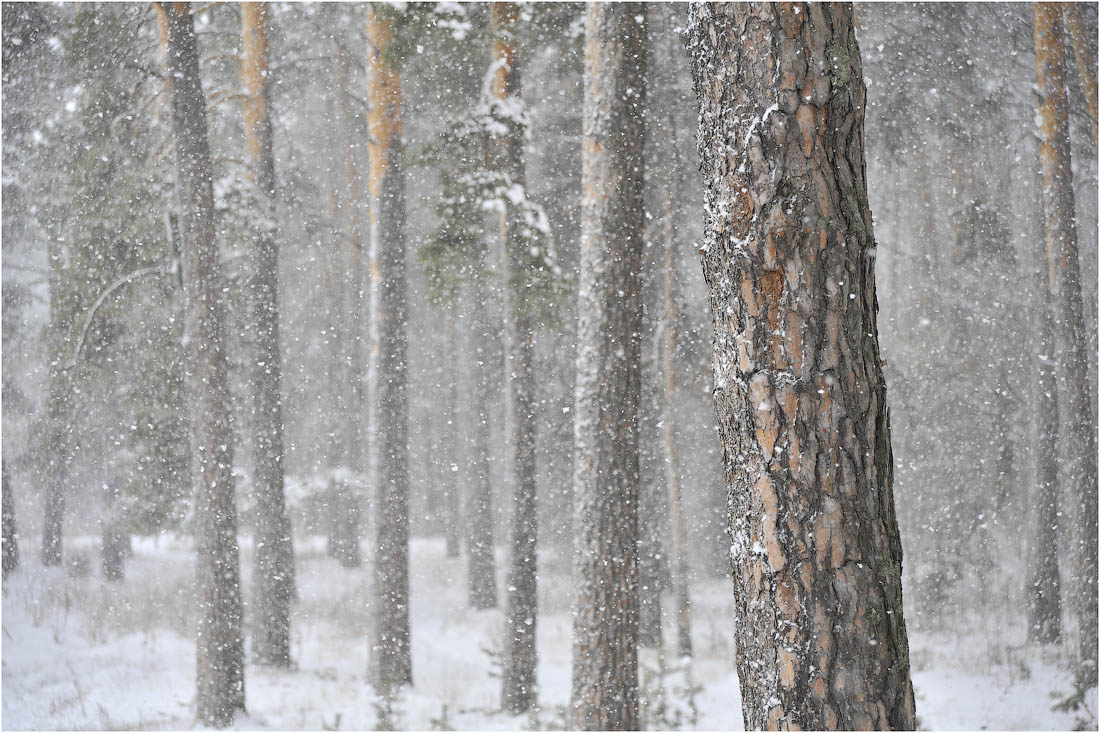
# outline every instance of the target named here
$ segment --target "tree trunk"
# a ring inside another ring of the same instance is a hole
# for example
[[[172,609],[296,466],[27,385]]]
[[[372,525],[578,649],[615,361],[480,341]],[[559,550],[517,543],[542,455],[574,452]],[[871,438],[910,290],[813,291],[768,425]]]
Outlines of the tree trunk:
[[[1077,3],[1062,3],[1065,13],[1065,24],[1070,32],[1077,68],[1090,120],[1094,146],[1097,142],[1098,128],[1097,110],[1098,98],[1095,57],[1091,50],[1082,11]]]
[[[353,567],[348,562],[354,558],[346,538],[346,499],[348,492],[343,480],[344,456],[344,441],[336,439],[343,427],[347,401],[345,395],[348,380],[345,366],[344,345],[347,337],[343,321],[347,310],[345,280],[346,264],[339,251],[343,241],[340,225],[341,199],[336,175],[324,176],[327,205],[328,240],[336,251],[328,259],[329,266],[325,274],[327,289],[325,300],[326,314],[326,357],[333,366],[327,371],[326,392],[328,407],[326,414],[326,457],[328,470],[325,508],[327,529],[326,555],[341,562],[344,567]],[[329,135],[326,163],[327,170],[334,171],[338,169],[348,147],[341,128],[334,126]],[[338,120],[335,102],[330,96],[326,109],[326,120]]]
[[[1077,679],[1079,691],[1097,684],[1097,446],[1088,369],[1071,172],[1070,139],[1065,90],[1061,6],[1055,3],[1036,3],[1034,27],[1038,87],[1041,95],[1040,156],[1045,235],[1051,296],[1055,315],[1058,356],[1056,369],[1060,398],[1067,430],[1063,443],[1067,455],[1062,468],[1070,511],[1074,589],[1073,603],[1079,624],[1080,667]]]
[[[471,490],[468,495],[466,509],[467,531],[468,581],[469,600],[471,607],[480,610],[496,607],[497,603],[496,574],[490,464],[490,434],[489,413],[491,401],[489,376],[490,368],[488,325],[482,293],[469,286],[467,293],[471,326],[470,341],[472,347],[469,361],[472,367],[474,423],[470,470]]]
[[[66,487],[71,456],[69,435],[66,426],[72,418],[70,379],[62,365],[66,363],[65,342],[70,326],[63,322],[61,311],[62,298],[61,289],[65,274],[63,268],[64,259],[60,243],[51,237],[48,246],[49,270],[50,275],[49,290],[49,337],[50,363],[46,411],[51,439],[46,464],[46,485],[44,493],[44,513],[41,560],[44,566],[60,566],[63,555],[63,531]]]
[[[362,323],[365,308],[360,209],[360,178],[357,161],[357,134],[353,122],[354,116],[350,85],[350,60],[341,48],[337,53],[337,105],[340,137],[346,145],[343,161],[343,208],[345,219],[342,229],[343,253],[339,259],[343,265],[337,287],[342,290],[341,307],[336,317],[340,333],[340,370],[343,383],[339,385],[341,405],[338,440],[342,443],[343,470],[336,480],[335,556],[345,568],[359,567],[362,561],[360,547],[360,501],[359,488],[363,483],[365,437],[362,430],[364,398],[363,390]]]
[[[507,617],[505,633],[502,705],[505,711],[515,715],[527,711],[535,701],[537,656],[536,641],[537,619],[537,541],[534,376],[532,369],[534,354],[534,337],[530,310],[526,301],[525,244],[519,230],[519,222],[513,220],[516,206],[505,206],[499,218],[500,238],[504,246],[506,289],[505,313],[508,325],[508,352],[505,364],[512,418],[513,478],[514,488],[511,565],[507,590]],[[514,3],[492,3],[490,8],[493,37],[491,71],[493,75],[492,94],[497,102],[520,100],[520,72],[514,46],[514,35],[518,11]],[[492,170],[506,177],[506,185],[525,187],[522,128],[510,123],[506,132],[494,135],[489,144]]]
[[[700,109],[699,147],[707,210],[702,258],[714,326],[714,397],[724,451],[736,603],[738,667],[747,729],[912,729],[915,721],[901,589],[902,553],[892,494],[892,456],[886,397],[877,336],[873,238],[867,198],[863,141],[865,90],[849,6],[700,3],[692,6],[687,42]]]
[[[111,581],[121,581],[124,576],[124,546],[128,535],[124,535],[119,528],[120,523],[115,511],[113,511],[116,499],[115,492],[108,489],[105,501],[104,516],[101,520],[101,566],[104,579]]]
[[[2,475],[2,541],[3,545],[2,560],[2,572],[4,577],[17,568],[19,563],[18,534],[16,526],[14,497],[12,491],[8,469],[4,460],[0,471]]]
[[[677,646],[680,657],[693,657],[691,634],[691,608],[689,590],[690,571],[687,559],[687,542],[683,513],[676,434],[676,278],[675,243],[673,233],[673,213],[669,177],[673,171],[672,142],[666,128],[666,153],[669,159],[662,182],[663,207],[662,231],[664,242],[663,255],[664,285],[663,289],[664,325],[661,348],[664,374],[662,439],[669,515],[672,537],[673,565],[673,580],[677,609]]]
[[[370,174],[370,360],[368,376],[371,484],[376,492],[377,541],[375,549],[373,617],[370,674],[376,689],[384,693],[412,681],[409,624],[408,530],[408,416],[406,386],[407,318],[405,261],[405,153],[403,140],[402,90],[400,77],[387,53],[393,30],[392,9],[370,4],[367,10],[368,63],[367,74]]]
[[[663,481],[663,457],[660,452],[661,396],[664,387],[645,377],[648,373],[657,378],[659,370],[656,366],[660,361],[661,333],[659,324],[655,329],[651,359],[647,361],[643,347],[641,400],[639,410],[639,476],[638,525],[639,646],[646,648],[661,649],[663,644],[662,592],[670,586],[666,544],[663,537],[667,512],[666,490]]]
[[[1056,643],[1061,637],[1061,589],[1058,560],[1059,516],[1058,457],[1057,453],[1059,422],[1058,400],[1054,352],[1054,326],[1050,311],[1049,292],[1045,281],[1040,280],[1039,354],[1036,367],[1036,480],[1032,493],[1030,518],[1031,526],[1027,596],[1029,641],[1041,643]]]
[[[587,10],[586,29],[582,222],[575,419],[574,491],[577,533],[575,579],[577,590],[573,638],[572,724],[580,730],[631,730],[639,728],[637,646],[639,598],[637,557],[639,480],[638,425],[640,390],[641,277],[644,224],[644,136],[647,7],[641,3],[590,3]]]
[[[195,495],[198,607],[197,656],[197,717],[201,724],[222,727],[230,725],[238,711],[244,712],[244,675],[239,562],[227,367],[224,337],[223,283],[215,239],[211,160],[207,136],[206,103],[199,76],[199,60],[190,3],[158,3],[169,31],[167,61],[172,84],[172,121],[180,195],[185,299],[185,359],[190,408],[192,471]]]
[[[254,495],[256,511],[254,594],[258,611],[254,620],[254,651],[261,664],[290,667],[290,608],[294,595],[294,563],[291,528],[285,505],[283,423],[281,405],[281,362],[278,315],[278,247],[275,235],[275,167],[268,83],[268,4],[247,2],[241,6],[243,53],[241,75],[247,94],[244,104],[244,132],[252,180],[258,192],[270,229],[258,233],[252,244],[250,303],[257,351],[250,381],[254,399],[255,453]]]
[[[444,531],[447,557],[456,558],[460,556],[461,534],[461,490],[456,471],[459,459],[457,406],[458,394],[457,372],[453,367],[453,362],[445,363],[444,372],[449,382],[445,387],[447,391],[447,404],[445,414],[445,424],[443,429],[446,459],[443,468],[442,485],[446,510],[444,514]],[[445,320],[446,336],[446,354],[452,359],[457,355],[457,325],[453,310],[448,310]]]

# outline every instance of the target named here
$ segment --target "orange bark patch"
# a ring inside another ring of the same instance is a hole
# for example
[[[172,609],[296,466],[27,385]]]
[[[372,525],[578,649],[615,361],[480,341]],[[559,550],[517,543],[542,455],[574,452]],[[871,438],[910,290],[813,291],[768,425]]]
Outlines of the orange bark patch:
[[[762,525],[769,566],[773,573],[779,573],[786,565],[786,557],[780,544],[778,535],[775,524],[775,514],[765,514],[762,521]]]
[[[806,157],[810,157],[817,137],[814,109],[812,106],[804,104],[799,106],[795,113],[795,117],[802,137],[802,146],[803,152]]]
[[[741,283],[741,287],[742,299],[745,303],[747,312],[752,318],[758,317],[760,310],[760,306],[758,298],[754,290],[754,284],[752,280],[748,278],[744,278]]]
[[[767,730],[776,731],[781,729],[781,723],[784,716],[783,709],[779,706],[774,706],[769,711],[766,726]]]
[[[381,197],[383,179],[390,165],[389,154],[393,140],[400,137],[403,125],[402,112],[402,89],[400,77],[385,58],[385,52],[392,38],[392,22],[371,5],[367,7],[367,33],[369,46],[367,75],[368,119],[369,182],[371,197]]]
[[[779,669],[780,682],[783,687],[790,690],[794,685],[795,681],[795,665],[796,655],[792,652],[785,648],[780,648],[777,653],[777,661]]]

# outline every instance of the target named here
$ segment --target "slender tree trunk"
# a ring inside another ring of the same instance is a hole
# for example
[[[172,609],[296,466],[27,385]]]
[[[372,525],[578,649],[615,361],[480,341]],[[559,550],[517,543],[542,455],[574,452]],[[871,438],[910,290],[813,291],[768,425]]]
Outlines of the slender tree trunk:
[[[346,312],[345,262],[339,251],[343,241],[339,224],[341,209],[337,175],[328,175],[324,177],[329,227],[328,240],[336,251],[328,258],[326,305],[326,356],[334,367],[328,370],[326,383],[327,409],[325,416],[326,434],[326,457],[328,470],[326,511],[327,554],[348,568],[346,560],[355,556],[347,552],[345,536],[347,486],[341,480],[344,463],[344,441],[339,439],[344,423],[344,415],[347,405],[345,395],[348,379],[345,367],[344,345],[347,337],[342,320]],[[349,145],[342,137],[343,130],[337,126],[330,132],[326,153],[326,167],[330,172],[338,169]],[[338,120],[336,102],[330,98],[326,107],[326,119]]]
[[[361,566],[360,535],[360,496],[358,490],[363,483],[365,437],[362,429],[364,405],[363,376],[362,319],[365,315],[364,278],[362,263],[362,243],[359,201],[361,197],[357,134],[353,123],[354,115],[350,84],[350,60],[341,49],[337,54],[337,105],[340,135],[346,145],[343,163],[343,209],[345,220],[342,228],[343,254],[340,260],[344,264],[338,286],[342,293],[340,311],[337,315],[342,347],[340,365],[344,383],[339,386],[342,403],[339,433],[345,470],[337,481],[336,497],[337,509],[335,533],[337,542],[335,555],[344,567],[352,568]]]
[[[2,560],[2,572],[4,577],[17,568],[19,563],[18,534],[16,526],[14,497],[11,486],[9,473],[5,460],[0,467],[2,475],[2,541],[3,545]]]
[[[505,206],[499,220],[500,238],[504,245],[508,347],[505,369],[512,412],[513,474],[514,489],[511,566],[507,591],[507,617],[505,633],[502,706],[510,714],[519,714],[529,709],[536,699],[537,559],[536,470],[533,360],[535,355],[531,313],[526,301],[525,244],[519,231],[519,223],[513,220],[515,206]],[[492,3],[490,9],[494,39],[492,48],[493,98],[499,102],[520,100],[520,72],[514,46],[514,35],[518,11],[514,3]],[[525,172],[522,157],[522,129],[513,124],[489,141],[492,170],[507,177],[507,186],[525,188]]]
[[[221,275],[215,237],[211,160],[207,136],[206,103],[199,76],[199,60],[190,3],[158,3],[169,30],[167,62],[172,84],[173,128],[180,195],[185,299],[185,360],[190,407],[192,470],[195,494],[198,605],[197,658],[197,717],[201,724],[222,727],[232,724],[235,714],[245,708],[241,597],[232,447]]]
[[[446,385],[447,395],[447,405],[445,413],[444,437],[446,458],[443,468],[442,485],[446,507],[444,514],[444,529],[447,558],[459,558],[461,541],[461,490],[457,475],[457,467],[459,460],[457,405],[458,393],[457,372],[453,367],[453,361],[444,364],[444,371],[450,383]],[[446,352],[452,359],[457,353],[457,324],[453,311],[449,310],[445,318],[446,336]]]
[[[111,581],[118,581],[124,578],[124,549],[125,537],[119,528],[119,519],[113,510],[116,498],[113,491],[109,491],[106,500],[105,515],[101,523],[101,566],[104,579]]]
[[[877,335],[873,237],[866,189],[863,137],[865,90],[849,5],[700,3],[692,5],[687,44],[701,113],[699,145],[707,211],[702,259],[715,328],[714,393],[728,486],[737,627],[736,636],[745,725],[750,729],[912,729],[915,721],[901,589],[902,552],[894,508],[890,432]]]
[[[663,474],[657,464],[663,465],[663,457],[659,455],[660,396],[664,387],[644,378],[647,373],[657,374],[658,370],[655,365],[660,363],[661,331],[659,326],[655,329],[651,363],[643,357],[642,370],[642,394],[639,411],[639,459],[638,550],[639,618],[638,643],[641,647],[661,649],[663,644],[662,591],[668,586],[667,553],[663,539],[664,518],[667,514]]]
[[[395,687],[412,683],[409,623],[408,528],[408,416],[406,386],[407,318],[405,261],[405,153],[403,140],[402,91],[400,76],[387,54],[393,31],[392,10],[371,3],[367,10],[368,63],[367,76],[370,172],[370,328],[371,344],[368,385],[371,436],[371,484],[376,490],[377,543],[375,549],[373,618],[371,646],[370,677],[377,690],[386,693]]]
[[[256,511],[254,595],[258,609],[254,623],[254,651],[260,663],[283,667],[290,667],[290,609],[294,594],[295,573],[291,528],[285,505],[283,420],[281,406],[281,359],[278,316],[278,245],[275,236],[275,167],[268,81],[268,28],[269,10],[267,4],[247,2],[241,6],[243,50],[241,77],[247,93],[244,105],[244,133],[252,178],[271,228],[258,234],[252,244],[250,303],[257,351],[251,376],[253,395],[255,435],[255,503]]]
[[[471,325],[470,337],[474,412],[470,474],[472,486],[468,495],[466,509],[467,532],[468,582],[469,600],[471,607],[481,610],[495,607],[497,603],[496,572],[494,542],[492,486],[490,472],[490,434],[489,413],[491,400],[489,375],[490,367],[488,325],[482,294],[471,287],[467,289],[468,312]]]
[[[1041,643],[1056,643],[1061,637],[1061,589],[1058,560],[1059,510],[1058,456],[1057,451],[1059,424],[1058,400],[1054,350],[1054,326],[1050,310],[1047,282],[1040,280],[1039,354],[1035,370],[1036,380],[1036,479],[1032,494],[1030,518],[1031,528],[1027,594],[1029,641]]]
[[[51,238],[48,244],[49,270],[50,274],[49,291],[50,320],[49,329],[50,366],[46,409],[51,438],[46,466],[46,485],[44,493],[44,513],[41,560],[44,566],[60,566],[63,555],[63,531],[66,487],[71,456],[70,443],[66,427],[72,419],[70,378],[62,366],[66,362],[65,335],[70,328],[62,322],[61,307],[62,300],[61,289],[64,280],[63,257],[60,243]]]
[[[1056,371],[1067,432],[1062,442],[1066,449],[1063,477],[1070,511],[1074,586],[1073,602],[1079,625],[1080,666],[1078,676],[1079,691],[1097,684],[1097,446],[1088,369],[1071,172],[1070,137],[1065,90],[1061,6],[1055,3],[1034,4],[1034,28],[1038,85],[1041,96],[1040,156],[1044,223],[1051,295],[1055,316],[1058,357]]]
[[[644,223],[644,136],[647,7],[641,3],[589,3],[586,24],[582,224],[575,418],[574,490],[577,533],[575,579],[577,586],[573,639],[572,721],[575,728],[590,730],[633,730],[638,728],[637,649],[638,617],[638,420],[640,393],[641,278]]]
[[[665,480],[672,537],[673,565],[673,579],[677,610],[677,647],[680,657],[693,657],[691,634],[691,609],[689,589],[690,570],[688,565],[686,532],[683,513],[676,433],[676,295],[676,266],[672,219],[673,215],[670,187],[668,177],[673,169],[670,162],[662,182],[663,205],[663,280],[664,330],[662,336],[662,357],[664,374],[662,439],[664,454]],[[671,140],[665,142],[671,159]]]
[[[1082,11],[1077,3],[1068,2],[1062,3],[1065,13],[1065,24],[1070,33],[1077,67],[1090,121],[1094,145],[1097,143],[1098,127],[1097,113],[1098,97],[1096,73],[1096,60],[1090,46]]]

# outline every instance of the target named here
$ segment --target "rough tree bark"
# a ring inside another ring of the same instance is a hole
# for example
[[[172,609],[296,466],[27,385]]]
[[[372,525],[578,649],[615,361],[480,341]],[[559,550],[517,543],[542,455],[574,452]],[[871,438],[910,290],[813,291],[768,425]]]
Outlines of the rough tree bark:
[[[376,493],[375,509],[377,532],[375,551],[370,676],[375,688],[384,693],[412,681],[409,624],[408,528],[408,417],[406,383],[407,319],[405,268],[405,159],[401,78],[387,52],[392,36],[393,10],[372,4],[367,9],[368,66],[367,73],[370,180],[370,352],[368,372],[368,398],[370,441],[370,482]]]
[[[512,412],[513,476],[514,488],[511,561],[507,591],[507,620],[505,625],[504,666],[502,681],[502,707],[512,715],[527,711],[536,700],[537,564],[536,465],[534,382],[532,367],[534,355],[534,338],[531,313],[525,302],[525,277],[522,248],[526,246],[512,217],[515,207],[505,206],[499,218],[499,234],[504,247],[506,288],[505,309],[508,331],[505,369]],[[520,72],[514,46],[514,34],[518,11],[514,3],[492,3],[490,9],[493,38],[491,67],[493,98],[501,102],[519,100]],[[506,177],[511,186],[525,187],[522,129],[513,124],[502,134],[495,135],[489,142],[490,168]]]
[[[669,178],[675,169],[671,133],[671,119],[664,130],[665,155],[668,159],[661,185],[663,205],[662,236],[664,243],[662,255],[664,319],[661,348],[664,381],[662,393],[663,401],[663,417],[662,436],[666,486],[670,527],[672,536],[672,576],[677,609],[677,646],[679,657],[693,657],[691,634],[691,608],[689,588],[690,572],[687,559],[687,543],[683,512],[676,433],[676,346],[677,342],[676,321],[676,266],[673,221],[672,193]]]
[[[1034,7],[1035,53],[1039,91],[1041,95],[1040,156],[1044,226],[1050,288],[1055,317],[1059,402],[1065,422],[1063,480],[1071,521],[1072,562],[1074,581],[1073,605],[1078,620],[1080,663],[1077,680],[1079,692],[1097,684],[1097,447],[1095,427],[1092,420],[1092,399],[1085,331],[1072,182],[1068,112],[1064,83],[1065,53],[1063,43],[1061,4],[1037,2]]]
[[[873,238],[866,186],[863,133],[865,94],[850,5],[697,3],[692,6],[687,42],[700,109],[699,147],[705,191],[705,238],[701,252],[714,326],[714,390],[728,489],[737,626],[736,637],[745,726],[750,729],[913,729],[915,721],[901,585],[902,555],[892,493],[892,456],[886,396],[877,336]]]
[[[468,575],[468,594],[471,607],[480,610],[497,607],[496,573],[490,467],[490,434],[489,413],[491,401],[489,376],[490,366],[488,324],[481,293],[469,285],[466,295],[471,326],[470,341],[472,347],[471,376],[474,391],[472,404],[475,412],[472,436],[470,475],[472,482],[466,505]]]
[[[0,467],[0,476],[2,476],[2,532],[0,536],[3,544],[2,561],[2,573],[4,577],[17,568],[19,563],[18,534],[16,526],[14,498],[12,491],[8,469],[5,460]]]
[[[631,730],[639,728],[637,650],[639,600],[637,556],[639,483],[638,422],[640,391],[641,278],[644,224],[644,128],[647,7],[641,3],[589,3],[586,21],[582,226],[578,313],[578,349],[575,397],[575,448],[574,481],[576,542],[575,579],[577,590],[573,638],[572,725],[584,730]]]
[[[270,105],[268,58],[268,31],[269,13],[268,4],[247,2],[241,5],[243,55],[240,75],[247,94],[244,100],[244,132],[251,177],[260,198],[267,230],[259,232],[252,243],[249,302],[256,345],[250,382],[253,393],[255,444],[254,498],[256,509],[254,595],[257,608],[253,625],[253,647],[259,663],[283,667],[290,667],[290,609],[295,591],[294,561],[291,528],[285,505],[283,422],[281,404],[281,359],[279,335],[278,280],[278,245],[275,235],[275,166]]]
[[[1090,120],[1094,146],[1097,142],[1098,128],[1097,110],[1098,98],[1095,57],[1091,50],[1082,11],[1077,3],[1067,2],[1062,4],[1065,12],[1065,24],[1070,33],[1077,68]]]
[[[185,303],[185,369],[190,408],[192,468],[195,496],[198,606],[197,655],[197,718],[203,724],[221,727],[231,724],[236,713],[245,707],[241,600],[232,438],[229,420],[229,395],[224,334],[224,303],[221,296],[223,284],[215,238],[211,159],[207,135],[206,102],[200,81],[197,45],[190,3],[157,3],[168,28],[167,64],[172,83],[172,124],[180,195]]]

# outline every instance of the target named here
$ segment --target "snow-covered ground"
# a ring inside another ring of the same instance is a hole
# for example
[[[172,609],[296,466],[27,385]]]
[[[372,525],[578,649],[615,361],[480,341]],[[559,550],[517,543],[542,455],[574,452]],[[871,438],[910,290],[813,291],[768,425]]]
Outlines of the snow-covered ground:
[[[325,555],[320,538],[297,546],[300,600],[293,623],[294,671],[280,671],[249,665],[246,674],[248,715],[236,723],[240,729],[373,729],[385,726],[410,729],[507,729],[564,727],[569,690],[571,620],[567,609],[569,558],[544,556],[541,563],[539,643],[539,711],[514,718],[499,712],[498,648],[504,616],[500,610],[473,612],[465,604],[465,560],[446,558],[442,540],[413,540],[412,619],[415,685],[390,702],[377,698],[366,683],[369,569],[345,570]],[[190,636],[192,549],[185,539],[136,540],[124,584],[105,584],[93,567],[89,578],[70,577],[64,569],[44,569],[30,560],[5,581],[3,592],[3,729],[172,729],[193,727],[194,647]],[[1050,709],[1071,690],[1070,675],[1057,656],[1020,645],[990,649],[979,634],[916,634],[910,638],[919,723],[929,729],[1064,729],[1073,727],[1079,715]],[[693,589],[695,659],[689,664],[643,651],[641,675],[649,728],[741,729],[740,696],[733,665],[731,585],[719,579],[700,582]],[[251,554],[246,544],[242,558],[246,589]],[[95,562],[94,543],[87,539],[84,551]],[[1091,726],[1095,727],[1095,696],[1091,697]]]

